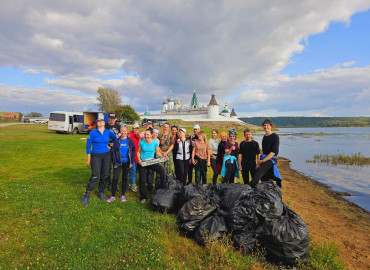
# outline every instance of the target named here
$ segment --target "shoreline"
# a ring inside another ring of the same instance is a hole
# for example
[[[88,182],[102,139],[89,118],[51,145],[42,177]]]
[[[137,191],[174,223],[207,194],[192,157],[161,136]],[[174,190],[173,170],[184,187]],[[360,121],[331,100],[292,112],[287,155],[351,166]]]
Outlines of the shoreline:
[[[283,197],[283,202],[289,206],[301,216],[309,228],[310,236],[310,241],[317,243],[330,244],[334,243],[338,248],[338,256],[344,264],[346,269],[370,269],[370,213],[356,204],[343,197],[342,194],[335,191],[329,186],[316,180],[306,176],[295,170],[290,167],[290,160],[282,157],[278,159],[278,167],[283,179],[282,189]]]
[[[297,170],[291,168],[290,163],[292,161],[287,158],[283,157],[279,157],[280,160],[281,158],[281,162],[288,162],[289,164],[289,169],[297,173],[313,182],[316,185],[324,190],[329,195],[334,197],[335,198],[344,202],[350,206],[356,208],[364,213],[370,216],[370,211],[369,211],[344,197],[342,196],[348,196],[346,197],[352,196],[356,196],[349,193],[350,192],[345,192],[337,191],[330,186],[330,185],[320,182],[320,181],[305,175]]]

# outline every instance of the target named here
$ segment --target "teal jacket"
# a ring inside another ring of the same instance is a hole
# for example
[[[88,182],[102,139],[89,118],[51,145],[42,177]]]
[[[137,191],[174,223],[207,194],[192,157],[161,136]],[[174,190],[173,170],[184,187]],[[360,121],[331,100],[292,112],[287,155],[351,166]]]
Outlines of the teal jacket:
[[[221,176],[224,177],[226,172],[225,162],[230,159],[232,163],[236,162],[237,169],[235,175],[238,178],[240,178],[239,171],[239,167],[237,158],[235,156],[227,155],[225,154],[223,161],[223,163],[221,172]]]

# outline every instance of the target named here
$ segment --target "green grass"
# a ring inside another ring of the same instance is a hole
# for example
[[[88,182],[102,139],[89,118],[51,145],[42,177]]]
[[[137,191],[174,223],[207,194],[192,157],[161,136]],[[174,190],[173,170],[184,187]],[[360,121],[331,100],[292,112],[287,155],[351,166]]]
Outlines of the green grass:
[[[15,125],[0,129],[0,218],[0,269],[55,269],[59,268],[72,269],[151,269],[277,269],[278,267],[267,263],[259,253],[245,255],[233,249],[227,237],[220,243],[214,241],[202,248],[191,240],[180,236],[177,228],[175,215],[164,215],[152,211],[148,203],[140,204],[138,193],[126,192],[127,203],[116,201],[109,204],[98,199],[95,190],[90,199],[90,206],[84,207],[80,202],[91,172],[86,165],[85,147],[87,135],[56,134],[47,130],[47,125]],[[313,249],[315,258],[310,260],[309,269],[319,269],[323,265],[338,265],[335,250],[329,254],[325,249]]]
[[[341,153],[340,154],[330,155],[321,155],[323,154],[318,155],[314,155],[312,160],[306,160],[307,163],[324,163],[336,165],[340,164],[347,165],[356,165],[361,166],[370,164],[370,157],[366,157],[361,154],[362,153],[357,153],[349,155]]]

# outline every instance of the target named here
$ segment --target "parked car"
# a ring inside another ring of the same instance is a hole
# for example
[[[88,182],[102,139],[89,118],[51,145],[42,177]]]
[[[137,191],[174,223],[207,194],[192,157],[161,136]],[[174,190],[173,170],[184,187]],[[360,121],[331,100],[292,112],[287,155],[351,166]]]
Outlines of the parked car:
[[[39,124],[47,124],[47,120],[40,119],[36,119],[34,122],[34,123]]]
[[[24,118],[24,123],[30,123],[30,119],[28,118]]]

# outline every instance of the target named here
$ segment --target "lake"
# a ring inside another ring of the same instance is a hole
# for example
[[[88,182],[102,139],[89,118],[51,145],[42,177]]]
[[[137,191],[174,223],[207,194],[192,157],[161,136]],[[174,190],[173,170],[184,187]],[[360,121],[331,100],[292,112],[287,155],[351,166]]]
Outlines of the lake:
[[[335,190],[352,194],[354,196],[346,196],[347,199],[354,202],[370,212],[370,165],[361,166],[353,165],[349,166],[343,165],[334,165],[323,163],[307,163],[306,160],[312,160],[315,154],[327,154],[329,155],[342,153],[351,155],[360,152],[363,156],[370,157],[370,127],[360,127],[356,128],[281,128],[276,132],[280,137],[280,156],[290,159],[292,168],[311,178],[315,179],[328,185]],[[253,137],[261,146],[263,132],[256,132]]]

